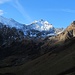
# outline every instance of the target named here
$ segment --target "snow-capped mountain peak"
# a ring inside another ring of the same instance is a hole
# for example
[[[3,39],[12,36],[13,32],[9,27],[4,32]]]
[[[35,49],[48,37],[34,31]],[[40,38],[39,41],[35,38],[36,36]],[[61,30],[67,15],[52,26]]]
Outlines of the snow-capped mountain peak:
[[[52,24],[51,24],[48,22],[42,19],[38,21],[34,21],[30,26],[31,29],[34,29],[40,31],[48,31],[53,28]]]

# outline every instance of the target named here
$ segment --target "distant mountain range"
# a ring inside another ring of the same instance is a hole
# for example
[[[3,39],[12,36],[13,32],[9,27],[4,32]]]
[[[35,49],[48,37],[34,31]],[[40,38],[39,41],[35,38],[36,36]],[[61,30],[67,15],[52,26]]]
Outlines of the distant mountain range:
[[[35,21],[28,25],[22,24],[18,22],[11,18],[9,19],[2,16],[0,16],[0,24],[1,22],[4,26],[5,24],[7,28],[8,27],[13,28],[14,27],[18,30],[24,31],[23,32],[25,37],[40,37],[41,39],[41,37],[45,38],[47,36],[54,36],[60,33],[65,29],[61,28],[57,28],[53,27],[53,25],[42,19],[38,21]],[[0,25],[0,27],[1,27],[1,26]]]

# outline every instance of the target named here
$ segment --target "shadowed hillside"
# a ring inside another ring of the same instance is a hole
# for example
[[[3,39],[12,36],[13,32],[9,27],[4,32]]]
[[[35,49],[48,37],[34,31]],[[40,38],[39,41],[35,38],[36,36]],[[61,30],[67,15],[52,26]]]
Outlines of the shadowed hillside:
[[[75,38],[73,38],[71,42],[71,40],[68,40],[69,43],[67,43],[65,42],[64,46],[58,47],[60,48],[55,49],[55,51],[51,52],[48,53],[38,58],[24,64],[19,66],[14,66],[10,67],[0,68],[0,73],[13,73],[17,75],[58,75],[56,74],[62,75],[66,75],[66,72],[68,74],[69,72],[69,75],[71,75],[71,73],[74,73],[72,75],[74,75],[75,70],[74,66],[75,68],[75,42],[74,44]]]
[[[0,74],[3,75],[75,75],[75,38],[74,34],[75,32],[74,30],[75,26],[75,22],[74,22],[69,26],[61,33],[56,36],[48,37],[44,39],[35,39],[35,41],[32,37],[32,39],[24,38],[23,39],[19,41],[19,39],[15,41],[13,40],[9,45],[5,44],[1,45],[0,48]]]

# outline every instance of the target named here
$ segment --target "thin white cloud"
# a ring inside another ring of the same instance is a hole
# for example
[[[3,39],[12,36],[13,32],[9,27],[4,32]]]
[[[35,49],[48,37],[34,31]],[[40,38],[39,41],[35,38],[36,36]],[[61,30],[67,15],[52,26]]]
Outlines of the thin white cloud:
[[[62,12],[71,13],[75,13],[75,10],[73,9],[44,9],[44,11],[48,11],[55,12]]]
[[[3,15],[4,13],[4,11],[2,10],[0,10],[0,15]]]
[[[75,10],[71,9],[62,9],[60,10],[68,13],[75,13]]]
[[[0,0],[0,4],[2,4],[10,1],[12,0]]]
[[[59,11],[59,9],[54,9],[51,8],[47,9],[43,9],[43,11]]]
[[[20,0],[0,0],[0,4],[7,3],[5,2],[10,2],[10,4],[16,8],[23,16],[27,21],[31,22],[32,20],[28,13],[27,12],[24,8],[19,1]],[[0,15],[4,14],[3,13],[3,11],[0,11]]]
[[[31,22],[32,20],[28,13],[27,12],[24,8],[19,1],[20,0],[13,0],[14,5],[13,3],[13,5],[24,17],[27,21]]]

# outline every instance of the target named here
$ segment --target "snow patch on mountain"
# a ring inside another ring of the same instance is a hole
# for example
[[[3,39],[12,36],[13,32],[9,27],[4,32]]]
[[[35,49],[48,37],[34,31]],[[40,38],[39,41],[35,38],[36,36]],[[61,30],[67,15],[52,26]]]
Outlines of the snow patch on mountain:
[[[2,16],[0,16],[0,22],[5,25],[10,27],[14,27],[18,29],[19,29],[23,28],[23,24],[21,24],[17,22],[13,19],[11,18],[9,19]]]

